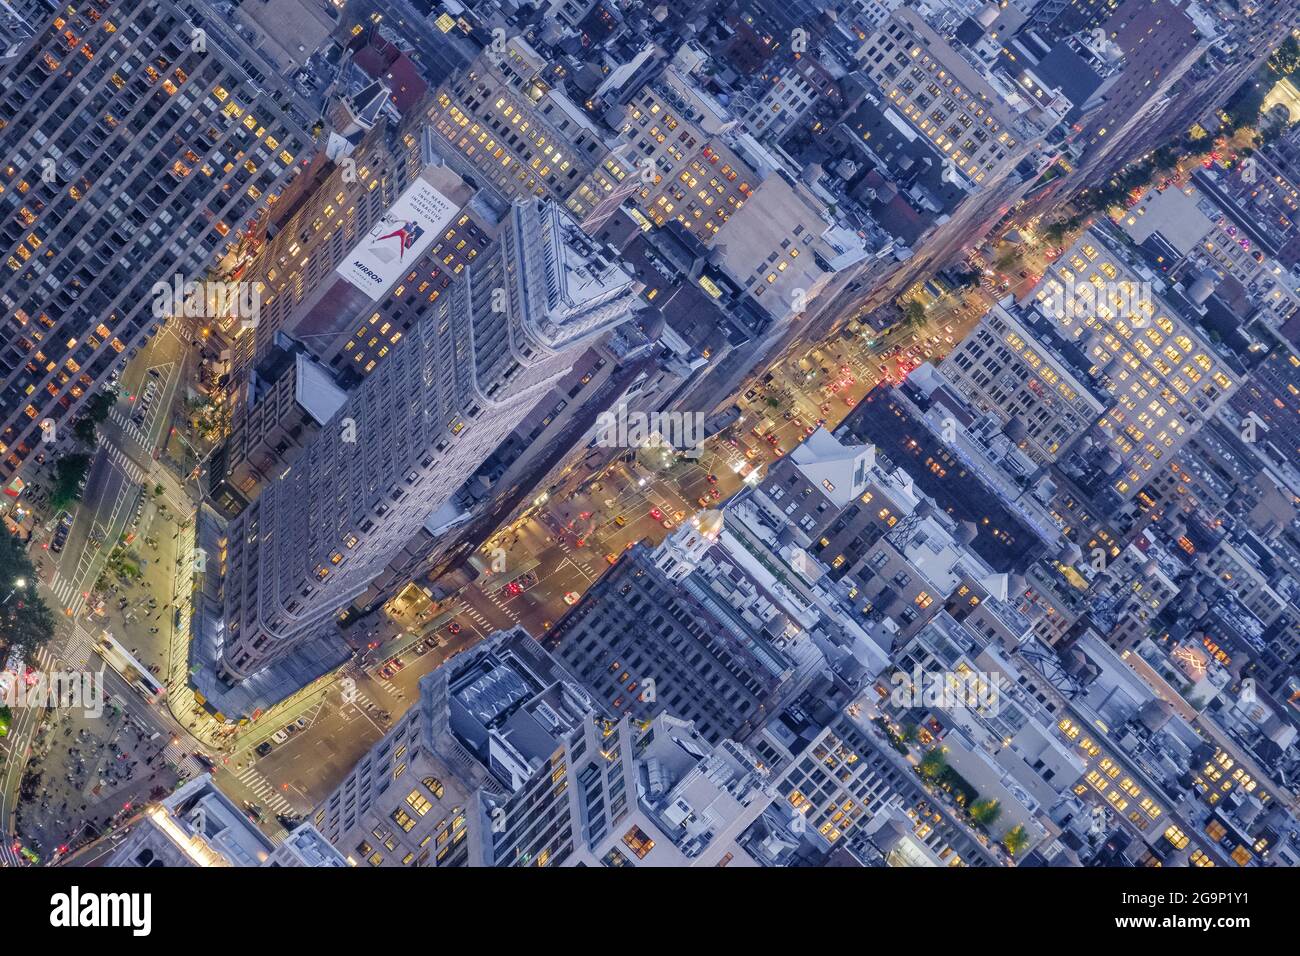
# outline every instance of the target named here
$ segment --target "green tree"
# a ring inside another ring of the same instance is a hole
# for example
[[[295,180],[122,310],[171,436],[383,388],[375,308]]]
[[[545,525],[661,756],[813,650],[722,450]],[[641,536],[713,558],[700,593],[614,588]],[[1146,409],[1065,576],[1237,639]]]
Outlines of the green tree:
[[[0,534],[0,642],[10,649],[20,649],[25,656],[52,638],[56,619],[40,597],[37,590],[37,574],[21,543],[9,534]]]
[[[924,323],[926,314],[925,308],[921,303],[914,300],[911,300],[906,303],[904,310],[904,319],[907,324],[911,326],[918,326]]]
[[[1300,44],[1293,35],[1289,35],[1286,39],[1270,56],[1267,62],[1268,68],[1273,72],[1282,76],[1288,76],[1300,69]]]
[[[96,426],[106,420],[115,402],[115,397],[107,392],[97,392],[87,399],[82,408],[81,413],[73,425],[73,434],[82,445],[94,445],[96,433]]]
[[[926,752],[919,763],[918,770],[923,777],[932,781],[938,779],[947,767],[946,760],[941,749],[936,747]]]
[[[89,454],[78,452],[63,456],[57,462],[54,469],[53,486],[50,497],[51,505],[56,511],[65,508],[81,498],[81,481],[86,475],[93,460]]]
[[[995,799],[977,800],[969,806],[969,814],[972,820],[979,826],[988,827],[1000,816],[1001,810],[999,801]]]
[[[1253,125],[1257,120],[1270,83],[1266,81],[1244,83],[1225,105],[1223,112],[1227,119],[1224,135],[1229,135],[1237,129]]]
[[[1020,253],[1018,249],[1013,248],[1002,254],[996,261],[995,265],[998,270],[1003,273],[1011,273],[1017,270],[1020,266],[1022,261]]]
[[[1016,856],[1026,848],[1030,842],[1029,837],[1023,825],[1018,824],[1003,835],[1002,842],[1004,847],[1011,856]]]

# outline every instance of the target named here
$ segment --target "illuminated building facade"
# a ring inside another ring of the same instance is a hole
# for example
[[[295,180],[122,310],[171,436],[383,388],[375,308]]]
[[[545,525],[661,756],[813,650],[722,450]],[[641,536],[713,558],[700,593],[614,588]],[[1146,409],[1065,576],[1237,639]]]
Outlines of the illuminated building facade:
[[[1100,375],[1111,402],[1097,423],[1106,446],[1119,460],[1110,488],[1123,500],[1131,499],[1151,477],[1152,471],[1168,459],[1219,410],[1239,385],[1235,374],[1191,323],[1180,317],[1170,305],[1150,291],[1151,286],[1096,229],[1086,231],[1049,269],[1036,291],[1039,307],[1065,340],[1077,346]]]
[[[1057,358],[1005,308],[996,304],[962,342],[943,360],[942,371],[954,388],[980,410],[995,412],[1005,423],[1017,418],[1025,426],[1020,446],[1038,465],[1049,464],[1095,422],[1104,407],[1074,375],[1068,365]]]
[[[611,214],[637,182],[598,129],[563,92],[551,88],[542,77],[547,62],[518,36],[507,41],[503,53],[485,50],[467,70],[437,90],[427,118],[447,144],[448,159],[506,201],[531,197],[549,198],[561,204],[591,232]]]
[[[274,481],[229,525],[224,598],[226,627],[219,671],[229,684],[245,679],[292,650],[298,640],[314,635],[343,606],[357,597],[424,525],[434,522],[457,489],[555,384],[590,343],[626,320],[639,300],[637,284],[551,202],[516,203],[498,242],[403,340],[390,359],[362,383],[298,457],[297,464]]]
[[[154,284],[199,276],[283,190],[310,144],[306,108],[297,108],[292,94],[276,85],[274,73],[200,2],[133,3],[93,0],[66,8],[40,29],[21,57],[0,68],[0,211],[0,294],[7,331],[0,349],[0,475],[14,474],[37,445],[43,420],[65,421],[111,368],[135,353],[161,324],[154,312]]]
[[[917,131],[929,138],[969,181],[980,186],[1011,158],[1025,152],[1026,140],[1020,120],[1005,106],[1004,96],[927,25],[921,15],[904,7],[896,10],[865,43],[859,56],[867,76],[879,86],[885,98]]]

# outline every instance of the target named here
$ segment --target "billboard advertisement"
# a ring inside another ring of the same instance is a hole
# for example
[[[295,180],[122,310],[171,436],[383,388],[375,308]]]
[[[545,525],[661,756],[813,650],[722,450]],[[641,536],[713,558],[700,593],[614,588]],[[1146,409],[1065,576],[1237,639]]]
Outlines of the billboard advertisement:
[[[417,179],[393,204],[382,217],[344,258],[336,270],[340,276],[375,300],[381,297],[414,263],[446,228],[458,211],[458,207],[423,179]]]

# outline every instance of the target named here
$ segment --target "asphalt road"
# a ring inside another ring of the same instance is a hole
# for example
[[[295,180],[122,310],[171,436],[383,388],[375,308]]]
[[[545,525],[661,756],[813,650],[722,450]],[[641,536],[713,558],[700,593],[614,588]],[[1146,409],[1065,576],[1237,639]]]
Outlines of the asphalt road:
[[[120,398],[99,430],[99,439],[80,502],[71,510],[73,522],[61,552],[50,549],[54,515],[28,545],[40,575],[44,600],[57,615],[55,638],[31,665],[48,672],[58,664],[73,668],[103,666],[93,655],[93,640],[104,624],[84,614],[90,593],[106,564],[113,545],[132,527],[136,506],[143,494],[152,499],[140,522],[162,534],[163,523],[154,521],[164,505],[178,516],[191,508],[178,484],[154,458],[171,426],[171,413],[185,379],[190,351],[174,322],[160,332],[129,364],[122,374]],[[4,745],[6,760],[0,771],[0,819],[4,820],[7,848],[0,861],[13,863],[14,811],[19,785],[40,721],[40,711],[20,709]],[[119,696],[131,703],[139,716],[168,737],[185,734],[159,707],[146,705],[118,675],[107,670]],[[157,589],[159,605],[166,606],[171,597],[171,571],[162,557],[146,577],[147,586]],[[153,382],[156,393],[145,412],[133,415],[147,382]],[[149,637],[147,618],[139,621],[138,634],[118,634],[129,646],[133,636]],[[155,500],[149,491],[156,482],[164,485],[164,494]],[[161,627],[156,641],[161,645],[167,636]]]
[[[418,680],[451,656],[496,631],[521,626],[539,638],[558,621],[622,551],[639,540],[656,545],[678,525],[708,506],[720,506],[742,486],[744,470],[761,468],[800,442],[815,409],[832,429],[880,378],[881,352],[931,334],[960,342],[990,299],[978,291],[964,302],[945,301],[932,307],[929,324],[923,329],[901,329],[879,339],[873,348],[837,338],[806,351],[804,362],[777,366],[770,386],[754,388],[752,398],[741,397],[744,427],[735,429],[734,443],[723,440],[708,443],[698,461],[681,460],[665,472],[619,460],[598,469],[573,465],[546,506],[515,527],[502,530],[484,546],[486,552],[499,545],[507,555],[504,571],[484,577],[433,607],[415,608],[377,623],[379,644],[362,670],[350,665],[337,676],[325,698],[303,714],[308,724],[260,758],[253,749],[279,728],[269,726],[259,735],[241,740],[240,748],[218,772],[218,784],[237,802],[250,801],[264,810],[264,824],[278,812],[305,816],[325,800],[351,768],[418,697]],[[829,397],[821,392],[823,376],[806,381],[806,369],[829,363],[850,366],[853,382]],[[422,655],[404,652],[400,669],[388,667],[396,639],[410,634],[435,635],[439,645]],[[749,427],[765,418],[770,422],[777,446],[750,434]],[[508,584],[526,570],[536,581],[514,593]],[[887,361],[891,381],[901,378],[897,355]]]

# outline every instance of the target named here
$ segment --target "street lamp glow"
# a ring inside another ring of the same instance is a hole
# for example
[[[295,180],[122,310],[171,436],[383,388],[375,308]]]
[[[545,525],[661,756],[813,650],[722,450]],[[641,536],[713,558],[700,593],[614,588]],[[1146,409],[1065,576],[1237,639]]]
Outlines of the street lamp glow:
[[[27,584],[26,579],[21,577],[16,579],[14,583],[15,587],[20,589],[25,588]]]

